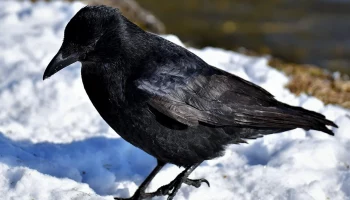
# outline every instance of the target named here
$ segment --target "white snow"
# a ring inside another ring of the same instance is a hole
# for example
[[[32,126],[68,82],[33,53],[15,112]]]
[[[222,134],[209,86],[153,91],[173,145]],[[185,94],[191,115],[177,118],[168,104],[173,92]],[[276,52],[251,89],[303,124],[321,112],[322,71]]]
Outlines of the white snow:
[[[0,199],[42,200],[81,199],[113,199],[112,196],[129,197],[156,164],[155,159],[124,141],[106,125],[89,101],[81,83],[79,62],[61,71],[44,83],[41,78],[45,68],[60,46],[62,41],[65,24],[84,4],[78,3],[65,3],[61,2],[32,4],[28,2],[0,1],[0,8],[0,195]],[[322,113],[339,125],[340,129],[333,129],[336,137],[331,137],[321,132],[298,129],[250,141],[246,144],[229,146],[224,156],[204,163],[193,172],[191,178],[207,178],[211,184],[210,188],[204,185],[198,189],[184,185],[176,196],[177,200],[189,199],[194,200],[231,200],[268,199],[289,200],[339,200],[350,199],[350,111],[338,106],[330,105],[325,106],[320,100],[304,94],[298,97],[283,87],[288,81],[288,77],[267,65],[269,57],[252,57],[216,48],[190,49],[210,64],[238,75],[263,87],[275,95],[278,100]],[[182,169],[168,164],[155,179],[148,190],[154,190],[172,180]],[[164,36],[174,42],[182,43],[176,36]]]

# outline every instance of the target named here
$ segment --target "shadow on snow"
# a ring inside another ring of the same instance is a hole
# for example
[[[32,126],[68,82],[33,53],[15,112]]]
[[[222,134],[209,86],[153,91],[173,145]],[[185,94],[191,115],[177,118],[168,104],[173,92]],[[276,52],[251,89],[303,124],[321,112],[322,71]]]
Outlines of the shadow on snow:
[[[53,143],[49,142],[35,143],[28,141],[13,141],[0,131],[0,162],[13,167],[21,166],[33,169],[45,174],[59,178],[68,178],[78,182],[87,183],[97,194],[104,195],[120,194],[127,195],[124,191],[117,191],[116,182],[132,181],[139,185],[157,163],[154,158],[120,138],[114,138],[96,137],[90,138],[80,141],[74,141],[70,143]]]

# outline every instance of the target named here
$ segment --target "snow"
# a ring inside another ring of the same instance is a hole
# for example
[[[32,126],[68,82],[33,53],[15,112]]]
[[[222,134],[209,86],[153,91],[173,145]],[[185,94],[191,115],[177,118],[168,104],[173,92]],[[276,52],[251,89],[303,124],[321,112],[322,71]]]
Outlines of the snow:
[[[61,71],[44,83],[41,78],[45,68],[60,46],[62,41],[65,24],[84,5],[80,3],[66,3],[60,2],[32,4],[28,2],[0,1],[0,173],[0,189],[1,199],[59,200],[64,199],[110,199],[114,196],[129,197],[156,164],[155,159],[121,139],[100,117],[90,102],[82,86],[79,62]],[[250,57],[235,52],[214,48],[195,49],[188,48],[208,63],[238,75],[263,87],[275,95],[278,100],[322,113],[339,125],[340,129],[333,129],[336,137],[331,137],[320,132],[298,129],[253,140],[246,144],[229,146],[224,156],[204,163],[193,172],[190,177],[208,179],[211,184],[210,188],[204,185],[198,189],[184,185],[175,198],[179,200],[190,199],[247,200],[251,199],[306,200],[312,199],[319,200],[325,199],[338,200],[350,199],[350,110],[334,105],[325,105],[319,100],[308,95],[295,96],[283,86],[290,80],[282,73],[268,66],[268,57]],[[154,180],[149,188],[150,192],[171,181],[182,169],[172,165],[167,165]],[[168,39],[183,45],[176,36],[164,36]]]

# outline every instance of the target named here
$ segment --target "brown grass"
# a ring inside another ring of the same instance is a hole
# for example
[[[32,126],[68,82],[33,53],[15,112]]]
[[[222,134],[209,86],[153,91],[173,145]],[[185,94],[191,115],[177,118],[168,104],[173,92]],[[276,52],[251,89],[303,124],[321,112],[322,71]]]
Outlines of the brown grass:
[[[317,67],[310,65],[302,65],[287,63],[277,59],[271,59],[269,64],[273,67],[278,69],[282,71],[292,78],[286,86],[292,92],[298,95],[304,93],[314,96],[322,100],[326,104],[335,104],[340,105],[347,108],[350,108],[350,82],[347,78],[343,77],[334,78],[330,73],[323,70]]]

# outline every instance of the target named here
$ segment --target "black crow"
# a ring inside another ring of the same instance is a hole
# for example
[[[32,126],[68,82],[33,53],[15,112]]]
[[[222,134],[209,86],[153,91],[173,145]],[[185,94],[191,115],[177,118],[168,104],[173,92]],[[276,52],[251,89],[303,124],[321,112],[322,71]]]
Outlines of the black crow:
[[[157,165],[130,199],[143,199],[161,195],[168,195],[168,199],[172,200],[182,183],[196,187],[200,186],[202,182],[209,184],[206,179],[188,179],[189,174],[204,161],[221,156],[227,145],[244,143],[246,139],[254,139],[269,134],[281,132],[297,128],[302,128],[308,130],[313,129],[334,135],[325,125],[337,127],[334,123],[328,120],[321,114],[285,104],[276,100],[271,94],[262,88],[241,78],[209,65],[201,59],[186,49],[156,35],[144,31],[124,17],[117,9],[104,6],[88,6],[81,9],[70,21],[65,29],[63,44],[44,72],[44,79],[48,78],[63,68],[77,61],[82,63],[81,73],[84,86],[91,101],[103,119],[125,140],[153,156],[157,159]],[[175,179],[168,184],[151,193],[146,193],[145,190],[153,178],[167,162],[186,168]]]

